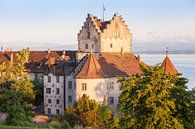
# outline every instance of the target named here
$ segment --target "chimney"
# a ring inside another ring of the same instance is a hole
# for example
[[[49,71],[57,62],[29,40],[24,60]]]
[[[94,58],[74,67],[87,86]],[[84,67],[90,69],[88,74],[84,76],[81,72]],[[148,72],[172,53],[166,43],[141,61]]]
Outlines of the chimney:
[[[13,62],[13,52],[11,52],[10,57],[10,61]]]
[[[3,52],[3,47],[1,45],[1,52]]]
[[[48,54],[52,53],[51,52],[50,48],[49,50],[48,48]]]
[[[62,57],[64,60],[66,53],[66,52],[67,51],[63,50]]]

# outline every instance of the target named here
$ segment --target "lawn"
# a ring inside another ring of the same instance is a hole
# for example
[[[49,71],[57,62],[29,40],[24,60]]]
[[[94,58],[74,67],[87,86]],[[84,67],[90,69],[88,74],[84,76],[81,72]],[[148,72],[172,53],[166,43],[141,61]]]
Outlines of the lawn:
[[[49,128],[38,125],[34,125],[34,126],[31,125],[30,127],[26,127],[14,126],[9,126],[1,124],[0,125],[0,129],[49,129]]]

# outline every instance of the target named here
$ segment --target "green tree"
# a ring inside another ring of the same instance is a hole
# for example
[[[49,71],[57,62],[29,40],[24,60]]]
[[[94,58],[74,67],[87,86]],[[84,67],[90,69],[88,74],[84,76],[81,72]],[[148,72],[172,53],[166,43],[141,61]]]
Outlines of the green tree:
[[[163,73],[163,72],[159,66],[154,67],[150,66],[152,67],[144,67],[143,69],[144,73],[140,75],[133,75],[132,77],[126,78],[120,78],[119,81],[121,85],[120,90],[121,90],[121,94],[119,98],[120,105],[121,119],[121,124],[123,128],[133,128],[138,129],[142,128],[147,129],[163,129],[172,128],[183,129],[184,127],[182,122],[181,124],[181,120],[174,115],[177,109],[176,106],[176,100],[175,98],[171,96],[171,92],[175,87],[176,89],[176,83],[175,76],[170,75],[167,73]]]
[[[73,127],[76,125],[82,125],[85,127],[89,127],[101,129],[118,129],[119,127],[119,122],[117,118],[118,117],[114,117],[112,111],[108,109],[108,108],[104,103],[102,104],[97,103],[95,100],[90,100],[88,96],[84,96],[80,98],[79,98],[78,102],[72,107],[68,108],[66,112],[65,113],[65,120]]]
[[[2,111],[8,113],[8,116],[6,120],[7,124],[18,125],[22,125],[25,121],[29,121],[31,120],[32,108],[33,107],[31,103],[35,96],[33,89],[33,85],[30,78],[29,77],[26,72],[24,64],[27,63],[28,59],[28,55],[29,53],[28,49],[24,49],[17,54],[17,62],[9,61],[11,62],[3,63],[0,67],[0,111]]]
[[[35,97],[34,102],[33,104],[37,106],[39,106],[43,104],[43,94],[44,96],[43,83],[39,80],[36,80],[32,81],[32,82],[34,86],[34,88],[33,88],[35,93],[36,93]]]
[[[175,111],[173,114],[176,118],[179,118],[181,124],[182,123],[185,129],[191,129],[195,128],[195,122],[194,124],[195,116],[195,91],[194,89],[190,91],[191,90],[188,90],[186,85],[188,81],[187,79],[181,77],[181,75],[176,75],[178,76],[174,76],[175,84],[176,85],[171,91],[171,97],[175,99],[176,110]]]

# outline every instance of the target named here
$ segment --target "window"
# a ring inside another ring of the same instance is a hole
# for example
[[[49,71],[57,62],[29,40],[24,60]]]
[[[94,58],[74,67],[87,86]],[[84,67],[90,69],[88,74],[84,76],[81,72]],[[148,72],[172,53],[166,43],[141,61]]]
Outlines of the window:
[[[48,114],[51,114],[51,108],[48,108],[47,111]]]
[[[113,46],[111,42],[110,44],[110,48],[114,47]]]
[[[60,102],[60,100],[58,98],[56,101],[56,104],[59,104]]]
[[[114,89],[114,82],[107,82],[107,90]]]
[[[35,72],[35,80],[38,80],[38,76]]]
[[[114,34],[115,38],[119,37],[119,32],[115,32]]]
[[[48,82],[51,82],[51,76],[48,76]]]
[[[114,82],[111,82],[110,85],[109,89],[114,89]]]
[[[87,32],[87,38],[90,39],[90,32]]]
[[[58,76],[56,76],[56,83],[59,83],[60,81],[60,77]]]
[[[58,88],[56,88],[56,94],[60,94],[60,89]]]
[[[94,44],[92,44],[92,49],[94,49]]]
[[[82,83],[82,90],[85,91],[87,90],[87,84],[86,83]]]
[[[68,81],[68,89],[72,89],[72,81]]]
[[[71,103],[72,103],[72,96],[68,96],[68,102]]]
[[[56,114],[59,115],[60,114],[60,110],[58,109],[56,109]]]
[[[88,44],[85,44],[85,49],[88,49]]]
[[[47,94],[51,94],[51,88],[46,88],[46,92]]]
[[[114,97],[109,97],[109,104],[114,104]]]
[[[51,103],[51,99],[48,99],[48,103]]]

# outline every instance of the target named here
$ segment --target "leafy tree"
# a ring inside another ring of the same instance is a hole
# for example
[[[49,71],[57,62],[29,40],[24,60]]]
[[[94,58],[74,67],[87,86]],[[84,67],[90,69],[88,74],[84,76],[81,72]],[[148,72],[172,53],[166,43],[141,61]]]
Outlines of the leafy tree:
[[[34,105],[38,106],[43,104],[43,96],[44,98],[43,94],[44,96],[43,83],[39,80],[36,80],[32,81],[32,82],[34,86],[34,88],[33,89],[36,94],[35,97],[34,101]]]
[[[73,127],[76,125],[82,125],[85,127],[89,127],[103,129],[105,128],[110,129],[115,129],[119,128],[119,122],[117,118],[113,116],[113,115],[112,111],[108,109],[108,107],[104,104],[100,104],[98,103],[94,100],[90,100],[88,96],[84,96],[80,98],[79,98],[78,102],[72,107],[69,107],[65,113],[65,120],[69,122],[69,124]]]
[[[24,64],[28,61],[28,53],[29,55],[28,49],[24,49],[17,54],[17,62],[9,61],[11,62],[3,63],[0,67],[0,111],[2,111],[8,113],[7,121],[6,119],[7,124],[18,125],[22,125],[25,121],[29,121],[32,119],[30,119],[32,112],[32,101],[35,97],[33,89],[33,85],[29,77],[26,72]]]
[[[177,75],[179,76],[175,76],[175,85],[176,85],[171,91],[171,97],[175,99],[176,110],[175,111],[173,114],[175,117],[179,118],[180,122],[185,126],[183,127],[187,129],[191,129],[195,128],[195,122],[194,124],[195,116],[195,91],[194,89],[190,91],[188,90],[186,85],[188,81],[187,79],[181,77],[181,75]]]
[[[173,128],[182,129],[184,128],[183,124],[179,118],[175,114],[177,111],[177,107],[176,98],[172,96],[171,90],[177,87],[177,81],[174,76],[163,72],[159,66],[154,67],[144,67],[143,69],[144,73],[141,75],[134,75],[128,78],[120,78],[119,81],[121,84],[120,91],[121,89],[121,94],[119,98],[120,105],[121,119],[121,124],[123,128],[133,128],[138,129],[142,128],[147,129],[160,129]]]

